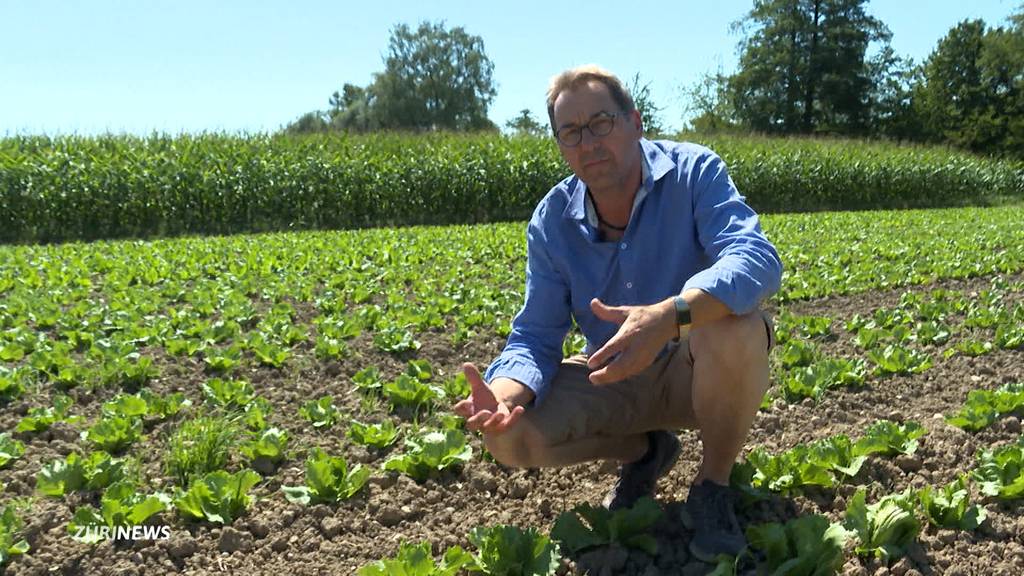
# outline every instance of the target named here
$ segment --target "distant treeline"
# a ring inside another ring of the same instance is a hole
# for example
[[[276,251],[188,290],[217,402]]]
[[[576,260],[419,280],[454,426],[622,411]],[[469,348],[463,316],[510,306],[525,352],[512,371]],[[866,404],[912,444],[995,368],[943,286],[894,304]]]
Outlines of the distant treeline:
[[[737,68],[733,71],[708,71],[696,84],[684,88],[687,117],[666,120],[651,95],[650,84],[632,70],[612,70],[626,80],[650,137],[663,133],[662,126],[685,119],[688,129],[701,133],[763,134],[780,136],[809,135],[938,144],[993,156],[1024,159],[1024,4],[1011,11],[1004,22],[994,27],[981,20],[964,20],[950,28],[921,63],[897,54],[890,45],[893,35],[883,21],[871,15],[868,0],[758,0],[734,27],[739,34]],[[422,23],[415,29],[400,23],[392,31],[382,69],[366,87],[347,83],[329,98],[329,110],[308,112],[283,129],[287,133],[407,131],[475,131],[498,128],[487,119],[488,108],[498,91],[493,79],[494,65],[485,54],[484,39],[456,26],[449,31],[443,23]],[[536,119],[527,108],[504,124],[509,132],[535,135],[549,133],[548,118]]]
[[[422,135],[383,133],[367,136],[326,135],[312,136],[195,136],[17,137],[0,139],[0,240],[4,242],[53,242],[115,238],[428,224],[455,224],[527,219],[541,196],[570,173],[550,138],[437,133]],[[761,213],[985,204],[1024,197],[1024,167],[1021,163],[988,159],[944,149],[829,140],[722,137],[710,140],[695,138],[720,153],[740,191]]]

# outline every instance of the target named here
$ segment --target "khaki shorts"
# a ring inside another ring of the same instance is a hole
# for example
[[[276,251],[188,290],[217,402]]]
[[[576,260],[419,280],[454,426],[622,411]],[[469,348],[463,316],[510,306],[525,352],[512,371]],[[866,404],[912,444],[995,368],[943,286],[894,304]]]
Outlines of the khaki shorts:
[[[563,360],[552,382],[548,395],[540,406],[527,410],[523,416],[537,429],[550,445],[597,436],[623,436],[661,429],[695,429],[697,424],[692,401],[693,358],[690,352],[688,338],[678,343],[671,343],[667,351],[650,366],[640,373],[621,381],[604,385],[595,385],[590,382],[586,355],[576,355]],[[773,322],[770,315],[762,311],[768,337],[769,352],[775,343]]]

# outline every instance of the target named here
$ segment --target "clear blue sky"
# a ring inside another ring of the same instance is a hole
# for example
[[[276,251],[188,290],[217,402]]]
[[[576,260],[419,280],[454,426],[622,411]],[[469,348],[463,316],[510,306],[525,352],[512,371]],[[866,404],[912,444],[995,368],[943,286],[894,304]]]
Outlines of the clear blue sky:
[[[668,126],[681,127],[684,108],[682,88],[693,84],[705,71],[734,71],[738,36],[729,32],[729,24],[743,16],[753,4],[750,0],[648,2],[521,0],[515,2],[409,0],[365,2],[222,0],[82,0],[0,0],[0,136],[27,133],[68,134],[228,131],[274,131],[309,110],[328,108],[328,96],[347,82],[365,86],[382,67],[390,30],[395,24],[442,20],[483,38],[487,54],[493,62],[498,93],[490,108],[490,118],[500,126],[526,107],[540,120],[545,117],[543,100],[548,78],[565,68],[595,61],[626,79],[637,73],[651,82],[654,101],[665,108],[661,118]],[[1023,0],[872,0],[867,9],[890,27],[896,52],[922,61],[951,26],[965,18],[982,18],[990,25],[1000,25]]]

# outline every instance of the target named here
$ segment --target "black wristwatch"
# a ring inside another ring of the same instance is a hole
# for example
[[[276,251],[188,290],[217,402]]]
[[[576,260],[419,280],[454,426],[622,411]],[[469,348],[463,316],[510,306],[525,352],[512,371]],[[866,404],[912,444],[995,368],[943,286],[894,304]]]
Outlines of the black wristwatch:
[[[675,296],[673,300],[676,312],[676,322],[678,326],[680,340],[687,337],[692,323],[691,311],[687,302],[682,296]]]

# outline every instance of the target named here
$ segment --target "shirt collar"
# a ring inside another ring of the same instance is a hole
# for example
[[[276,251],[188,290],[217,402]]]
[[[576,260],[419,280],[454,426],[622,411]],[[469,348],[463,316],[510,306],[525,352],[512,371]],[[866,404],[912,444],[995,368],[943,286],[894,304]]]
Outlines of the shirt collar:
[[[660,148],[645,138],[641,138],[639,142],[642,154],[642,177],[641,190],[648,192],[652,190],[654,183],[674,168],[674,163]],[[587,188],[582,180],[576,177],[569,201],[562,216],[569,219],[584,220],[588,215],[586,204]],[[634,202],[635,206],[646,194],[638,194]]]

